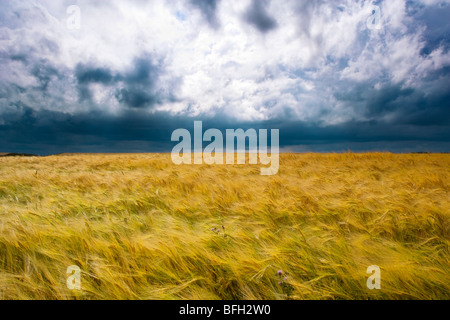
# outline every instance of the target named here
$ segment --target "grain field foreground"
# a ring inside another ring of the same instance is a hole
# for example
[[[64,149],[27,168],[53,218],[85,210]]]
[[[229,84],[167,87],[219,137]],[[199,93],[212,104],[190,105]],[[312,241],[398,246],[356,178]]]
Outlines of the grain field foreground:
[[[281,154],[279,174],[272,176],[260,176],[260,165],[173,165],[169,154],[66,155],[43,157],[16,157],[0,158],[0,299],[450,299],[450,207],[449,203],[450,155],[426,154],[342,154]],[[381,270],[381,289],[368,290],[366,267],[377,264]],[[67,289],[67,268],[73,264],[81,268],[81,290]]]

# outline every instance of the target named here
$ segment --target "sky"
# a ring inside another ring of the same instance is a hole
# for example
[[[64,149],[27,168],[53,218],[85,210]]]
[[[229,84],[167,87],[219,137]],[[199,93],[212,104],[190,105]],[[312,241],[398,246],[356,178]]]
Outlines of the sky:
[[[401,152],[450,152],[450,1],[434,0],[343,1],[301,0],[199,0],[133,1],[67,0],[18,1],[0,0],[0,152],[21,152],[45,155],[66,152],[170,152],[176,143],[171,141],[171,133],[178,128],[193,130],[194,121],[203,120],[203,129],[280,129],[280,151],[305,152],[380,151]]]

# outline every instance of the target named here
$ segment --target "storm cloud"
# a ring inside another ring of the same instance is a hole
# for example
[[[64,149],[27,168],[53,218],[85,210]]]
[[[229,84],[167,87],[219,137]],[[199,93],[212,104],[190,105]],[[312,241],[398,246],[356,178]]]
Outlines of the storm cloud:
[[[257,0],[253,0],[251,4],[245,13],[244,16],[245,21],[254,26],[263,33],[265,33],[277,27],[277,23],[274,18],[273,18],[266,12],[267,1]]]
[[[430,0],[416,1],[289,1],[140,1],[130,2],[118,0],[108,2],[76,1],[81,13],[80,29],[69,27],[67,8],[72,2],[42,1],[0,2],[0,152],[17,152],[47,154],[63,152],[159,152],[172,150],[171,133],[176,128],[193,129],[194,120],[202,120],[204,128],[280,129],[280,144],[283,151],[366,151],[375,150],[399,152],[450,152],[450,44],[449,1]],[[366,23],[374,12],[375,5],[381,14],[376,29]]]
[[[191,0],[190,2],[192,6],[200,11],[204,19],[210,26],[214,28],[218,28],[220,24],[220,22],[218,19],[216,11],[220,0]]]

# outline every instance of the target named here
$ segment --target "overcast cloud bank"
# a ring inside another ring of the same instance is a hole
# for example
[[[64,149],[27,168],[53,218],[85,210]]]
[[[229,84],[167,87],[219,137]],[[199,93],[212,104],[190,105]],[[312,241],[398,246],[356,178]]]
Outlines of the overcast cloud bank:
[[[62,152],[171,152],[171,131],[177,128],[193,129],[193,120],[202,120],[205,127],[223,129],[231,128],[280,129],[280,148],[286,151],[312,151],[375,150],[401,152],[420,151],[450,152],[450,5],[449,1],[408,1],[400,0],[378,1],[212,1],[4,1],[0,2],[0,152],[31,152],[43,154]],[[66,10],[71,5],[77,5],[81,11],[80,29],[68,29],[67,19],[71,17]],[[373,14],[374,4],[380,8],[379,29],[367,28],[367,19]]]

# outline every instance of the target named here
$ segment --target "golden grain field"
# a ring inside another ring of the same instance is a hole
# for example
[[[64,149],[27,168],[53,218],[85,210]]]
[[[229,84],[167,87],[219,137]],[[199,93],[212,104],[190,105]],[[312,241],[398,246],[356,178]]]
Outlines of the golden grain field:
[[[342,154],[280,154],[280,171],[274,176],[260,176],[260,165],[173,165],[169,154],[87,154],[40,157],[0,157],[0,299],[450,299],[450,206],[449,202],[450,154],[434,154],[347,153]],[[381,289],[368,290],[366,268],[375,264],[381,268]],[[67,289],[67,267],[72,265],[81,267],[81,290]]]

